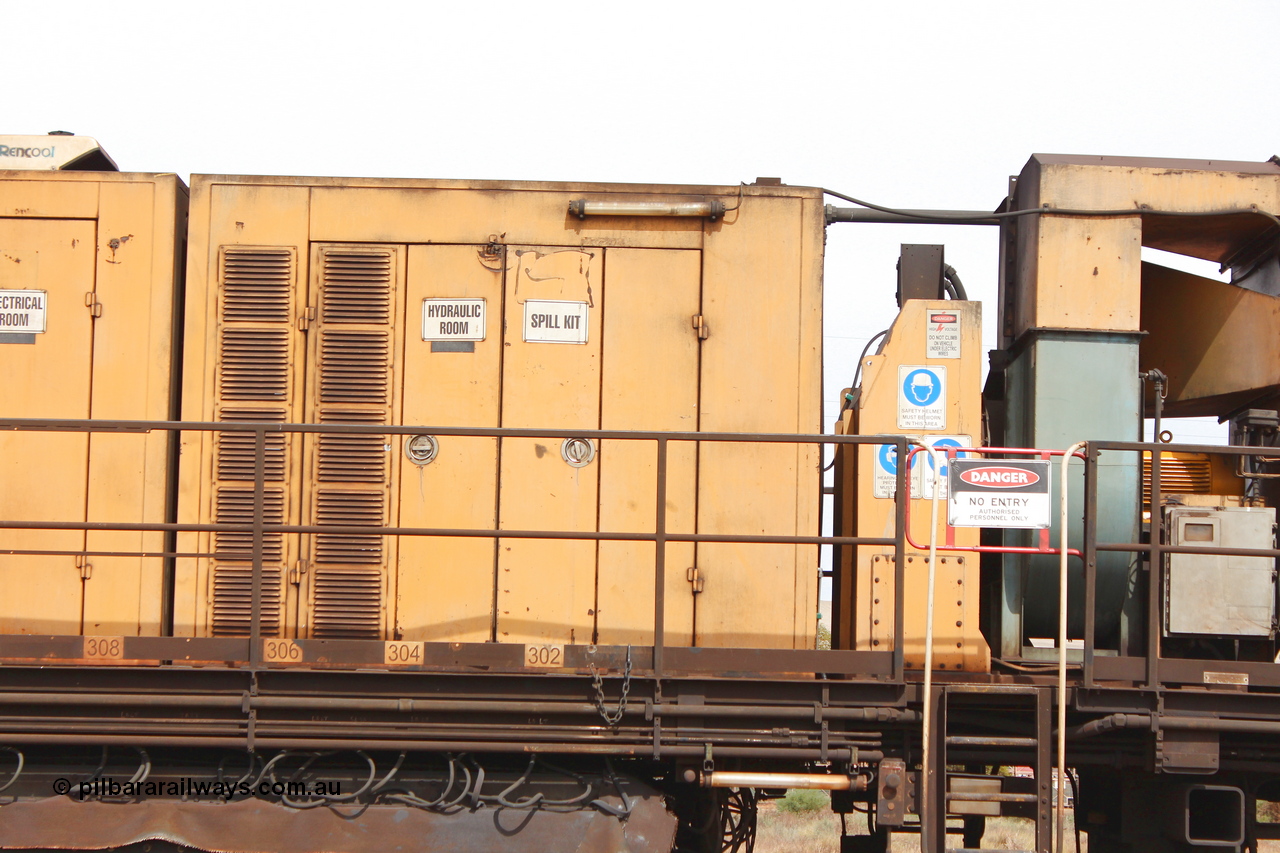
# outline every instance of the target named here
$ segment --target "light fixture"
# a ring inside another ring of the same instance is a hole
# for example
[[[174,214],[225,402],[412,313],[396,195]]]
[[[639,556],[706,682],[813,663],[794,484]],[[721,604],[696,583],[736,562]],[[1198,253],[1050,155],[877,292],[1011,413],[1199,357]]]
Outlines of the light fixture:
[[[583,220],[588,216],[647,216],[700,217],[716,220],[726,212],[726,205],[722,200],[716,199],[678,202],[670,201],[595,201],[580,199],[569,202],[569,213]]]

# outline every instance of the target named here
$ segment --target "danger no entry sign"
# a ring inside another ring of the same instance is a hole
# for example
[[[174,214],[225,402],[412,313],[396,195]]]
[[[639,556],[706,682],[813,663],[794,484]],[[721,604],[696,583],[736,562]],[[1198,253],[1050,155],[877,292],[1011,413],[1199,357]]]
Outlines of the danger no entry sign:
[[[949,502],[948,523],[955,527],[980,527],[1037,529],[1050,527],[1049,464],[1048,460],[1020,461],[973,459],[956,459],[951,464],[949,474]]]

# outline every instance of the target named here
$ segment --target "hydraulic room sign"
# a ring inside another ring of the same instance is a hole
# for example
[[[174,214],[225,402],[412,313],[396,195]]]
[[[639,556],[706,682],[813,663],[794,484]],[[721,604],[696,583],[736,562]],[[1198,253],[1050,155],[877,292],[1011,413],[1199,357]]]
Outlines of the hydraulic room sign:
[[[423,300],[422,341],[484,341],[486,332],[486,301],[482,298],[429,298]]]
[[[1049,464],[1048,460],[1020,461],[977,459],[956,459],[950,464],[949,481],[950,493],[948,523],[956,527],[977,527],[1039,529],[1050,527]]]

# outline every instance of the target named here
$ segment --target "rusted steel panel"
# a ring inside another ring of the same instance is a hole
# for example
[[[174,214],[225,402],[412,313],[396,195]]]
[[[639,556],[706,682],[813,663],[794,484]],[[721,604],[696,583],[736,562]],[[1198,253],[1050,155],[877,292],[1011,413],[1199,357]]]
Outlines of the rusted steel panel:
[[[131,803],[77,802],[66,797],[7,804],[0,826],[0,849],[105,849],[150,840],[168,841],[215,853],[392,853],[414,851],[486,852],[499,848],[510,853],[554,851],[665,853],[673,844],[676,821],[664,806],[661,794],[636,784],[626,791],[633,808],[626,822],[592,809],[567,813],[484,808],[445,815],[405,806],[369,806],[356,821],[343,814],[356,808],[293,809],[261,801],[207,803],[148,800]],[[600,798],[619,809],[621,800],[615,795]]]

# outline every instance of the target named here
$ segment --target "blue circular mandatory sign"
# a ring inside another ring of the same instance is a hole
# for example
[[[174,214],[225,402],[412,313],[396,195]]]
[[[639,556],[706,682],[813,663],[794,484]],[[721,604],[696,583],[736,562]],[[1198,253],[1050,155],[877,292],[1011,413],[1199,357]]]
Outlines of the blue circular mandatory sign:
[[[949,471],[949,464],[943,448],[960,448],[965,447],[957,439],[949,438],[944,438],[933,442],[933,447],[940,450],[941,468],[939,476],[943,478],[947,478]],[[963,459],[969,457],[968,452],[960,452],[955,454],[955,458]],[[926,454],[930,468],[931,470],[934,464],[932,454]]]
[[[898,460],[897,449],[896,445],[880,445],[878,452],[878,460],[881,468],[891,474],[897,474]]]
[[[929,407],[938,401],[942,390],[942,385],[939,375],[928,369],[916,369],[906,375],[902,388],[903,397],[908,404],[919,407]]]

